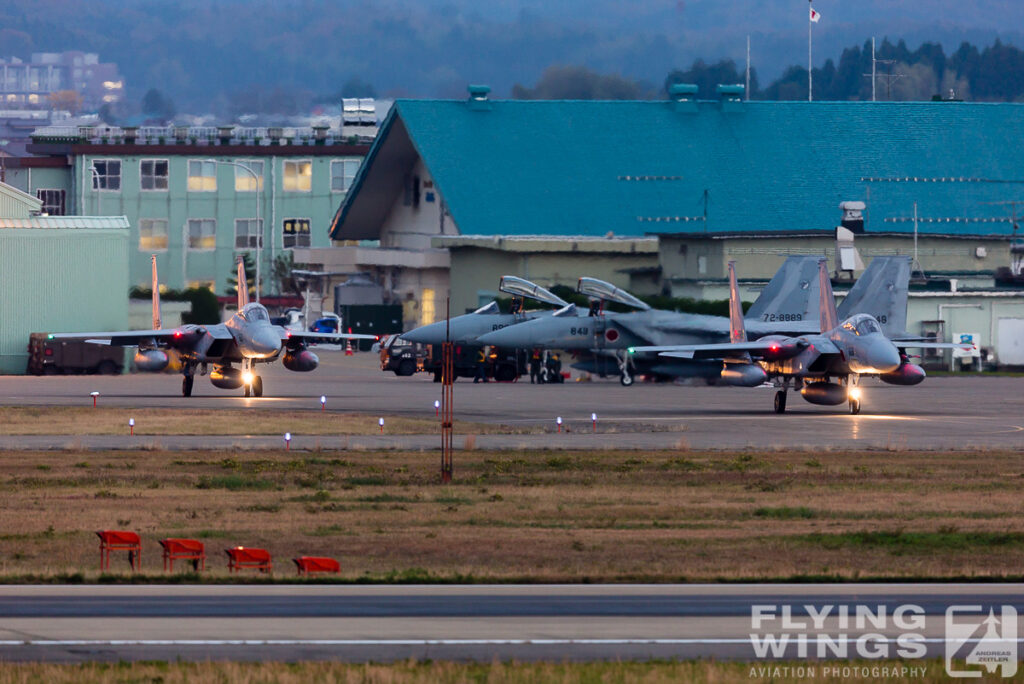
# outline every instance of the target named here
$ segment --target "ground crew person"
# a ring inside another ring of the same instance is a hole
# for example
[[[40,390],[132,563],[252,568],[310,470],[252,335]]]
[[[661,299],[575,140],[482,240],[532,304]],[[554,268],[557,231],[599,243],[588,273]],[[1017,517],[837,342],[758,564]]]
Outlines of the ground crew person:
[[[542,382],[540,373],[541,369],[541,352],[539,348],[535,348],[532,352],[529,364],[530,382],[539,384]]]
[[[476,362],[477,370],[474,380],[474,384],[481,381],[485,383],[488,382],[486,371],[487,357],[487,347],[484,347],[478,350]]]

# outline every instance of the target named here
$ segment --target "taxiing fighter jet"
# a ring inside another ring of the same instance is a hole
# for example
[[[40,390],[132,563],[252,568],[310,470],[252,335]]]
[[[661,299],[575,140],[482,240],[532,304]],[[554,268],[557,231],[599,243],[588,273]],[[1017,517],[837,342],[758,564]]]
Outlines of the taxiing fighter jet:
[[[181,363],[183,397],[191,396],[196,372],[204,376],[211,364],[209,375],[213,385],[222,389],[244,389],[244,396],[263,396],[263,379],[253,371],[257,364],[270,363],[280,357],[287,370],[302,372],[312,371],[318,366],[319,358],[306,347],[312,344],[340,339],[376,339],[371,335],[287,331],[271,323],[266,308],[258,303],[249,303],[243,263],[238,264],[238,311],[224,323],[209,325],[190,324],[171,329],[162,329],[156,261],[155,255],[152,260],[153,312],[153,330],[51,334],[51,339],[83,339],[91,343],[138,348],[133,361],[141,372],[160,372],[169,364],[168,350],[176,353]]]
[[[879,322],[873,315],[860,313],[840,321],[824,259],[819,264],[820,318],[820,333],[799,336],[769,335],[748,342],[741,308],[733,261],[729,263],[730,297],[730,341],[724,343],[638,347],[629,351],[655,353],[668,358],[713,360],[721,365],[723,377],[734,377],[738,386],[758,386],[771,379],[779,388],[775,396],[774,407],[776,413],[784,413],[790,383],[810,403],[825,405],[838,405],[848,401],[851,414],[860,413],[862,398],[858,385],[860,376],[877,376],[884,382],[900,385],[913,385],[922,382],[926,374],[920,366],[910,363],[904,348],[969,349],[972,345],[919,342],[895,342],[885,335]]]

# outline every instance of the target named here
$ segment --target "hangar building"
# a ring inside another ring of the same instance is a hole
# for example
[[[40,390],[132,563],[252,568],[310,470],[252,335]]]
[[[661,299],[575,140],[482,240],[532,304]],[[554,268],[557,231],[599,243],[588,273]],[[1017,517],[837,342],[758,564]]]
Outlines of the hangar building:
[[[584,264],[610,274],[614,284],[643,291],[682,292],[703,289],[699,282],[723,279],[725,261],[736,258],[738,272],[765,279],[786,253],[819,250],[833,261],[839,203],[857,199],[867,205],[856,243],[867,261],[874,254],[911,254],[917,226],[920,269],[929,275],[973,274],[991,283],[997,268],[1008,266],[1014,207],[1008,203],[1024,194],[1024,161],[1007,142],[1024,135],[1024,105],[953,102],[744,102],[741,86],[719,86],[717,101],[697,101],[694,86],[676,85],[668,100],[647,102],[503,101],[489,99],[487,87],[471,86],[467,100],[396,100],[330,227],[333,241],[375,241],[376,251],[356,246],[298,252],[295,259],[333,270],[332,263],[369,272],[389,254],[403,254],[403,265],[387,268],[386,284],[398,299],[426,293],[436,301],[420,309],[438,311],[450,289],[455,312],[492,295],[499,274],[477,263],[516,263],[504,251],[521,259],[532,236],[539,254],[560,238],[567,245],[585,240],[594,253],[605,252],[610,263]],[[631,240],[657,236],[660,254],[643,259],[629,249],[596,247],[603,240]],[[564,264],[532,270],[527,276],[543,285],[573,284],[579,274]],[[451,248],[481,250],[462,270]],[[423,259],[435,259],[429,287],[422,285]],[[343,255],[358,249],[366,261]]]

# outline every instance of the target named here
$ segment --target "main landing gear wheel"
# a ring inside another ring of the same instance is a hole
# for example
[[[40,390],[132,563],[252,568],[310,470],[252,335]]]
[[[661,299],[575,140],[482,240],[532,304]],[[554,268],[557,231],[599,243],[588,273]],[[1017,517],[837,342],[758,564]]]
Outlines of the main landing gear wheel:
[[[253,396],[258,398],[263,396],[263,382],[261,376],[255,376],[252,386],[252,392]]]
[[[634,382],[634,376],[627,371],[624,371],[620,377],[620,384],[627,387],[632,385]]]
[[[183,377],[182,384],[182,395],[185,397],[190,397],[192,393],[194,382],[194,376],[188,375]]]
[[[779,414],[785,413],[786,408],[787,394],[785,390],[780,390],[776,392],[774,400],[774,411]]]
[[[850,413],[854,415],[860,414],[861,406],[861,399],[850,399],[849,401]]]

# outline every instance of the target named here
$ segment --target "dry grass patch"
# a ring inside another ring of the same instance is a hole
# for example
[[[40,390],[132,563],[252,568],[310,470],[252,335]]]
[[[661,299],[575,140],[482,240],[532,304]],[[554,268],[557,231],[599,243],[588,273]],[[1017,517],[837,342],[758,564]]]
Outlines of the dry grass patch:
[[[274,554],[278,577],[292,576],[288,559],[298,555],[328,555],[342,559],[342,581],[514,581],[699,581],[817,577],[831,579],[1018,578],[1024,565],[1024,503],[1018,495],[1024,466],[1018,453],[851,453],[719,452],[455,452],[455,483],[438,485],[439,457],[435,453],[385,451],[236,451],[11,452],[0,454],[0,578],[96,577],[96,529],[127,528],[143,534],[145,570],[159,578],[159,539],[168,536],[197,537],[208,541],[208,578],[226,579],[224,548],[236,545],[265,546]],[[114,569],[123,573],[128,563],[118,557]]]
[[[854,678],[870,682],[872,672],[904,672],[906,668],[915,667],[914,676],[885,676],[884,681],[900,684],[947,681],[942,661],[879,661],[826,664],[810,662],[760,663],[756,664],[701,661],[681,661],[566,663],[514,663],[470,664],[441,661],[407,662],[392,664],[349,664],[333,662],[265,663],[134,663],[67,665],[30,664],[0,664],[0,684],[24,684],[30,682],[65,684],[88,682],[119,684],[147,682],[203,684],[207,683],[260,684],[271,682],[279,684],[436,684],[460,684],[464,682],[486,682],[490,684],[510,684],[604,682],[656,684],[682,682],[701,684],[769,681],[783,683],[808,681],[834,683],[850,681],[848,673],[844,678],[841,667],[848,666],[867,673]]]

